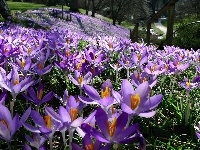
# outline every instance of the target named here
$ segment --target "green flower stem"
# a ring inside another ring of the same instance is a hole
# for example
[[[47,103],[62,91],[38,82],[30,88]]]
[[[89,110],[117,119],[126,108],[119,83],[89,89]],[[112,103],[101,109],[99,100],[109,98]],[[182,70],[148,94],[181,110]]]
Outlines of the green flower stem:
[[[118,70],[116,70],[116,83],[118,80]]]
[[[13,98],[10,102],[10,107],[11,115],[13,118],[14,108],[14,104],[16,100],[16,96],[13,96]]]
[[[53,137],[50,137],[49,140],[50,150],[53,150],[53,141],[52,143]]]
[[[8,142],[7,141],[8,149],[11,150],[12,150],[11,144]]]
[[[72,147],[71,142],[72,144],[73,134],[74,130],[72,129],[70,129],[69,132],[69,150],[72,150]]]
[[[64,145],[64,150],[66,150],[66,144],[65,131],[60,132],[62,133],[62,137]]]

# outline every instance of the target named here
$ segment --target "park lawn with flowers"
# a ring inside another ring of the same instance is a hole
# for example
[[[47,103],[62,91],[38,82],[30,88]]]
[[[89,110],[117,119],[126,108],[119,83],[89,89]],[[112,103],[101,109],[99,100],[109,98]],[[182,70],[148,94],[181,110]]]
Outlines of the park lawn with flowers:
[[[0,148],[31,150],[36,149],[94,150],[137,149],[143,150],[156,149],[168,149],[172,150],[183,149],[199,149],[200,145],[198,141],[200,137],[200,113],[199,109],[200,89],[200,50],[194,51],[192,48],[188,50],[173,46],[167,46],[161,51],[156,46],[143,43],[132,43],[128,36],[128,29],[118,26],[113,26],[109,23],[102,20],[66,11],[64,17],[71,15],[70,22],[54,16],[55,8],[42,8],[40,9],[27,11],[23,13],[18,12],[15,16],[21,19],[27,19],[42,26],[48,27],[48,30],[28,28],[7,22],[0,24],[0,86],[1,90],[0,99]],[[60,13],[60,9],[55,9]]]

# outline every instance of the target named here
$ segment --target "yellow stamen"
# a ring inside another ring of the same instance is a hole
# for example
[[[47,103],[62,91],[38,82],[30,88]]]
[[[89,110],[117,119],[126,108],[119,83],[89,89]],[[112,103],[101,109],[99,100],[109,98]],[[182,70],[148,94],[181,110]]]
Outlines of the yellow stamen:
[[[15,85],[19,84],[19,80],[17,79],[14,80],[14,85]]]
[[[116,68],[119,68],[119,64],[117,64],[119,63],[115,64]]]
[[[114,119],[110,122],[111,121],[107,121],[107,124],[108,132],[111,138],[113,136],[116,130],[116,128],[117,120],[115,116]]]
[[[133,93],[131,96],[130,102],[131,100],[131,109],[133,110],[138,106],[140,102],[140,98],[139,94],[134,95]]]
[[[76,65],[76,69],[79,70],[81,69],[82,63],[77,63]]]
[[[45,124],[47,128],[52,129],[52,118],[48,115],[44,116],[44,118]]]
[[[144,82],[148,80],[146,79],[148,78],[144,77],[142,82]]]
[[[178,62],[176,66],[180,65],[181,63],[182,62]]]
[[[186,81],[186,86],[189,87],[190,87],[191,84],[189,80],[187,83]]]
[[[113,104],[111,107],[112,114],[116,113],[115,112],[115,108]]]
[[[141,58],[141,54],[137,54],[138,62],[140,62]]]
[[[32,49],[30,48],[28,48],[28,54],[31,54],[32,53]]]
[[[82,78],[84,77],[80,75],[78,78],[78,84],[81,84],[82,83],[84,78]]]
[[[70,44],[71,42],[70,38],[67,38],[66,42],[68,43],[66,44]]]
[[[105,90],[101,89],[101,96],[102,98],[109,97],[110,97],[111,93],[110,94],[111,91],[109,87],[106,87]]]
[[[156,66],[155,64],[152,68],[152,65],[150,70],[152,71],[150,72],[154,72],[156,70]]]
[[[71,121],[73,121],[77,118],[78,114],[78,109],[76,108],[70,108],[70,115]]]
[[[66,51],[66,56],[68,57],[72,54],[71,51]]]
[[[42,99],[43,93],[43,89],[40,89],[39,93],[37,90],[37,97],[40,101]]]
[[[20,63],[21,67],[24,68],[26,63],[24,59],[22,59]]]
[[[170,66],[166,65],[164,66],[167,71],[169,68],[169,67]]]
[[[126,60],[126,64],[129,64],[130,63],[129,60]]]
[[[91,142],[91,144],[89,144],[85,146],[85,150],[94,150],[94,146]]]
[[[7,129],[10,129],[9,126],[8,122],[4,119],[1,119],[0,122],[1,123],[7,127]]]
[[[81,63],[85,63],[85,59],[83,58],[81,61]]]
[[[111,43],[108,44],[109,48],[113,48],[113,44]]]

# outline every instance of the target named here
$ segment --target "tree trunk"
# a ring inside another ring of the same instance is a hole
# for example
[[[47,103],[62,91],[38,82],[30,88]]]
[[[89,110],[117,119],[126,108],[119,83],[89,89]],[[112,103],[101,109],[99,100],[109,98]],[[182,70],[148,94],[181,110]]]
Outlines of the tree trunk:
[[[70,0],[70,7],[69,11],[74,12],[79,12],[78,0]]]
[[[56,0],[48,0],[47,2],[47,6],[56,6],[57,2],[56,4]]]
[[[0,0],[0,13],[5,20],[7,21],[12,19],[11,12],[5,0]]]
[[[95,9],[95,4],[94,0],[92,0],[92,15],[90,16],[95,17],[96,7]]]

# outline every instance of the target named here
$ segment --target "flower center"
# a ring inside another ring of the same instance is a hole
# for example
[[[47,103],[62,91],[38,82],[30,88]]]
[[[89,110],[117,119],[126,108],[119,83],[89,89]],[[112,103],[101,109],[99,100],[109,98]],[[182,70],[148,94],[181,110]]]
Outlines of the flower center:
[[[81,84],[82,83],[84,78],[82,78],[84,77],[80,75],[78,78],[78,84]]]
[[[109,97],[110,97],[110,93],[111,91],[109,87],[106,87],[105,90],[101,89],[101,96],[102,98]]]
[[[81,63],[77,63],[76,66],[77,70],[80,70],[82,65]]]
[[[19,84],[19,80],[17,79],[14,80],[14,85],[15,85]]]
[[[70,51],[66,51],[66,55],[68,58],[71,54],[71,52]]]
[[[156,65],[153,66],[152,65],[150,70],[152,71],[150,72],[154,72],[156,69]]]
[[[39,64],[38,62],[38,69],[44,69],[44,65],[41,61]]]
[[[108,120],[107,122],[108,132],[111,138],[113,136],[116,130],[116,128],[117,120],[115,116],[114,119],[111,121]]]
[[[44,118],[45,124],[47,128],[52,129],[52,118],[48,115],[44,116]]]
[[[140,102],[140,98],[139,94],[133,95],[135,94],[132,94],[130,99],[131,103],[131,109],[133,110],[138,106]]]
[[[43,94],[43,90],[41,88],[38,92],[37,90],[37,97],[40,101],[42,98]]]
[[[4,53],[8,52],[8,49],[6,47],[4,50]]]
[[[129,64],[130,63],[129,60],[126,60],[126,64]]]
[[[186,81],[186,86],[189,88],[191,84],[189,80],[187,83]]]
[[[68,43],[66,44],[70,44],[71,42],[70,38],[67,38],[66,42]]]
[[[30,48],[28,48],[28,54],[31,54],[32,53],[32,49]]]
[[[141,54],[137,54],[138,62],[140,62],[141,58]]]
[[[1,123],[7,127],[7,129],[10,129],[9,126],[8,122],[4,119],[1,119],[0,122]]]
[[[91,142],[91,144],[89,144],[85,146],[85,150],[94,150],[94,146]]]
[[[77,118],[78,114],[78,109],[76,108],[70,108],[70,115],[71,121],[73,121]]]
[[[26,63],[24,59],[22,59],[20,63],[21,67],[24,68]]]
[[[113,48],[113,44],[111,43],[108,44],[109,48]]]

